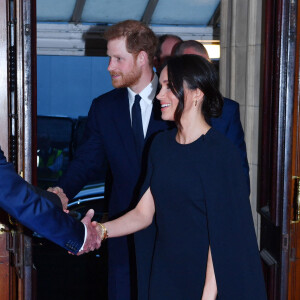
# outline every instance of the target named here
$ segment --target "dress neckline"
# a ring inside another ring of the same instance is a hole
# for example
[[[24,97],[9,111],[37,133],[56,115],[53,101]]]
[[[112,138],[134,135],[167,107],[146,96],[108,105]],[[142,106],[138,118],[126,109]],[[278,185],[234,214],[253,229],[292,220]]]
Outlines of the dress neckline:
[[[176,137],[178,131],[176,127],[173,131],[172,138],[172,140],[173,142],[180,147],[188,147],[192,146],[197,143],[203,141],[210,135],[212,131],[212,127],[205,133],[207,134],[203,134],[198,138],[192,142],[190,143],[184,144],[180,144],[182,143],[177,142]]]

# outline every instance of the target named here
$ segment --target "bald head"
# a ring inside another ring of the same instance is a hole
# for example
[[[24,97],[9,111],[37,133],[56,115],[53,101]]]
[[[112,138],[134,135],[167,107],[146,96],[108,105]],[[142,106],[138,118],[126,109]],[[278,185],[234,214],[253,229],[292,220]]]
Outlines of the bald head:
[[[174,55],[179,55],[190,54],[199,55],[203,57],[208,60],[210,60],[209,57],[208,53],[206,49],[203,45],[203,44],[195,40],[187,40],[189,41],[184,41],[178,44],[175,49],[174,51]]]

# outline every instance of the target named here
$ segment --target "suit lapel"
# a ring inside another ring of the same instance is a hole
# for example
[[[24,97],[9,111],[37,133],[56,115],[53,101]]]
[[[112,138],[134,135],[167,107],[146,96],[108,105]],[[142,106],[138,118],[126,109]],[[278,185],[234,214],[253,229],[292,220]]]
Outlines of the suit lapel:
[[[128,93],[126,88],[119,90],[119,93],[115,97],[115,102],[116,104],[114,108],[114,121],[123,144],[128,157],[130,160],[132,165],[134,165],[139,169],[139,163],[137,157],[135,145],[134,138],[131,126],[131,122],[130,118],[129,107]]]

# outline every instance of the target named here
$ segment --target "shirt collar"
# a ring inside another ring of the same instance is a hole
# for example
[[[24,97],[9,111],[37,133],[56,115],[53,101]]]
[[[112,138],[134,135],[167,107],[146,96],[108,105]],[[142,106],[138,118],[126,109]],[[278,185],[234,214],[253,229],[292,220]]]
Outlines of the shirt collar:
[[[152,104],[153,101],[156,95],[157,88],[158,84],[158,77],[155,72],[152,80],[139,94],[144,101],[146,101],[147,104]],[[133,91],[128,87],[127,89],[128,91],[128,97],[131,104],[132,102],[133,104],[136,93]]]

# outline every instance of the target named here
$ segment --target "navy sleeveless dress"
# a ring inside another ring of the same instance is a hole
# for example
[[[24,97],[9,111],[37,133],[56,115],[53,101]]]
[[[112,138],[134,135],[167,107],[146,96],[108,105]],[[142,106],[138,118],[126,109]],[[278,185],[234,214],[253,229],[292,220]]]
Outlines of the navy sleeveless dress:
[[[183,145],[176,142],[177,129],[172,130],[158,134],[153,141],[149,154],[147,176],[142,189],[142,195],[150,186],[155,202],[157,231],[150,280],[149,300],[200,300],[202,295],[205,279],[208,251],[210,244],[218,289],[218,299],[225,300],[247,299],[252,300],[266,299],[265,289],[264,285],[248,195],[247,181],[242,166],[239,150],[224,136],[212,128],[207,133],[192,143]]]

